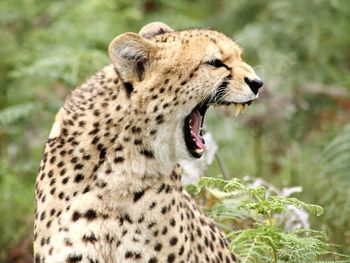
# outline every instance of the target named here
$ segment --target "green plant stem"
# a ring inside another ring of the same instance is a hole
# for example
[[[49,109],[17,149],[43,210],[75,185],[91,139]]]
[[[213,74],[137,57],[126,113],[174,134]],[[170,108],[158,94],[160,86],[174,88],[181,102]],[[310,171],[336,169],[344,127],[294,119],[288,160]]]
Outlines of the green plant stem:
[[[275,247],[270,240],[270,244],[273,250],[274,262],[274,263],[278,263],[278,260],[277,251]]]
[[[270,241],[269,240],[270,246],[271,246],[273,251],[274,263],[278,263],[277,249],[275,248],[274,244]],[[272,227],[272,220],[270,212],[269,211],[266,215],[268,219],[270,227],[271,225]],[[258,195],[254,195],[254,196],[260,203],[262,200]]]
[[[269,222],[269,225],[272,226],[272,219],[270,213],[267,213],[267,217]]]
[[[231,178],[229,174],[223,159],[219,151],[218,150],[215,154],[216,159],[218,163],[220,169],[225,180],[229,180]]]

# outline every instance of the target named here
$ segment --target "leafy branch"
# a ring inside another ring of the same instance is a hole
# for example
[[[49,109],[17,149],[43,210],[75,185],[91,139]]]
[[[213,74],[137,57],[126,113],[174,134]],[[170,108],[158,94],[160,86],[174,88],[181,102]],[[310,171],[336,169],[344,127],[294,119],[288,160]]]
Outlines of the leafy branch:
[[[201,177],[196,184],[189,185],[187,189],[190,193],[196,195],[203,191],[213,194],[219,201],[212,207],[207,210],[208,214],[216,220],[227,232],[227,237],[230,241],[230,248],[238,257],[241,262],[272,262],[276,263],[287,262],[303,263],[310,262],[315,262],[330,255],[345,259],[342,261],[331,261],[334,262],[350,262],[347,256],[338,254],[333,251],[333,246],[327,243],[322,232],[309,229],[299,229],[288,232],[284,230],[280,219],[278,221],[278,216],[288,213],[292,207],[302,209],[317,216],[323,215],[324,211],[322,207],[306,203],[293,197],[288,197],[275,194],[270,192],[263,186],[252,187],[236,177],[231,180],[225,180],[221,178]],[[232,230],[235,221],[239,221],[250,220],[252,223],[245,226],[238,230]]]

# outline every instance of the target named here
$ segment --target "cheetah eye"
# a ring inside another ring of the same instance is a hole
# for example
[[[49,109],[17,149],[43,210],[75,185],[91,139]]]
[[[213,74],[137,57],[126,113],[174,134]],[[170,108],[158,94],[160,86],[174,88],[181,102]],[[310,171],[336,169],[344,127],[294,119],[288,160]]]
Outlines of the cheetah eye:
[[[227,69],[229,69],[229,67],[223,63],[223,61],[219,59],[213,59],[215,60],[207,61],[206,64],[213,66],[217,68],[224,67]]]

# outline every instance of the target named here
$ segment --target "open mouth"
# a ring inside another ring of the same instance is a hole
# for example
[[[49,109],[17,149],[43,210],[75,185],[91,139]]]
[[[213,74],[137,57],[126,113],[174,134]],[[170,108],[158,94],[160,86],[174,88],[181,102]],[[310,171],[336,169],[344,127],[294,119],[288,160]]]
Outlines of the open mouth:
[[[243,103],[227,102],[222,102],[218,103],[209,101],[202,103],[198,104],[192,111],[185,119],[184,124],[184,137],[187,148],[191,155],[196,158],[200,158],[203,154],[206,149],[205,141],[202,136],[202,131],[204,120],[205,114],[207,110],[210,106],[226,106],[233,107],[236,116],[242,111],[244,112],[248,106],[253,102],[249,101]]]

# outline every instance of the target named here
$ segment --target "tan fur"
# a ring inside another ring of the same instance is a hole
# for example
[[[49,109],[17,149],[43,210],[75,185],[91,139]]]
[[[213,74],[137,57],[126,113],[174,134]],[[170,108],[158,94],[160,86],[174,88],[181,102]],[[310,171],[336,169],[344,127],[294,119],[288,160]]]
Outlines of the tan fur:
[[[240,48],[230,39],[216,31],[199,29],[176,32],[164,24],[158,23],[144,27],[139,34],[125,33],[113,40],[108,49],[112,64],[107,66],[75,90],[66,101],[55,123],[55,127],[46,145],[36,185],[36,207],[34,252],[36,262],[213,262],[235,262],[220,231],[195,205],[182,189],[178,160],[188,157],[183,136],[183,121],[196,105],[212,94],[225,79],[228,83],[228,88],[223,97],[227,101],[242,103],[256,98],[245,82],[244,77],[257,78],[252,68],[242,61]],[[231,68],[216,68],[205,63],[218,58]],[[226,79],[229,74],[233,79]]]

